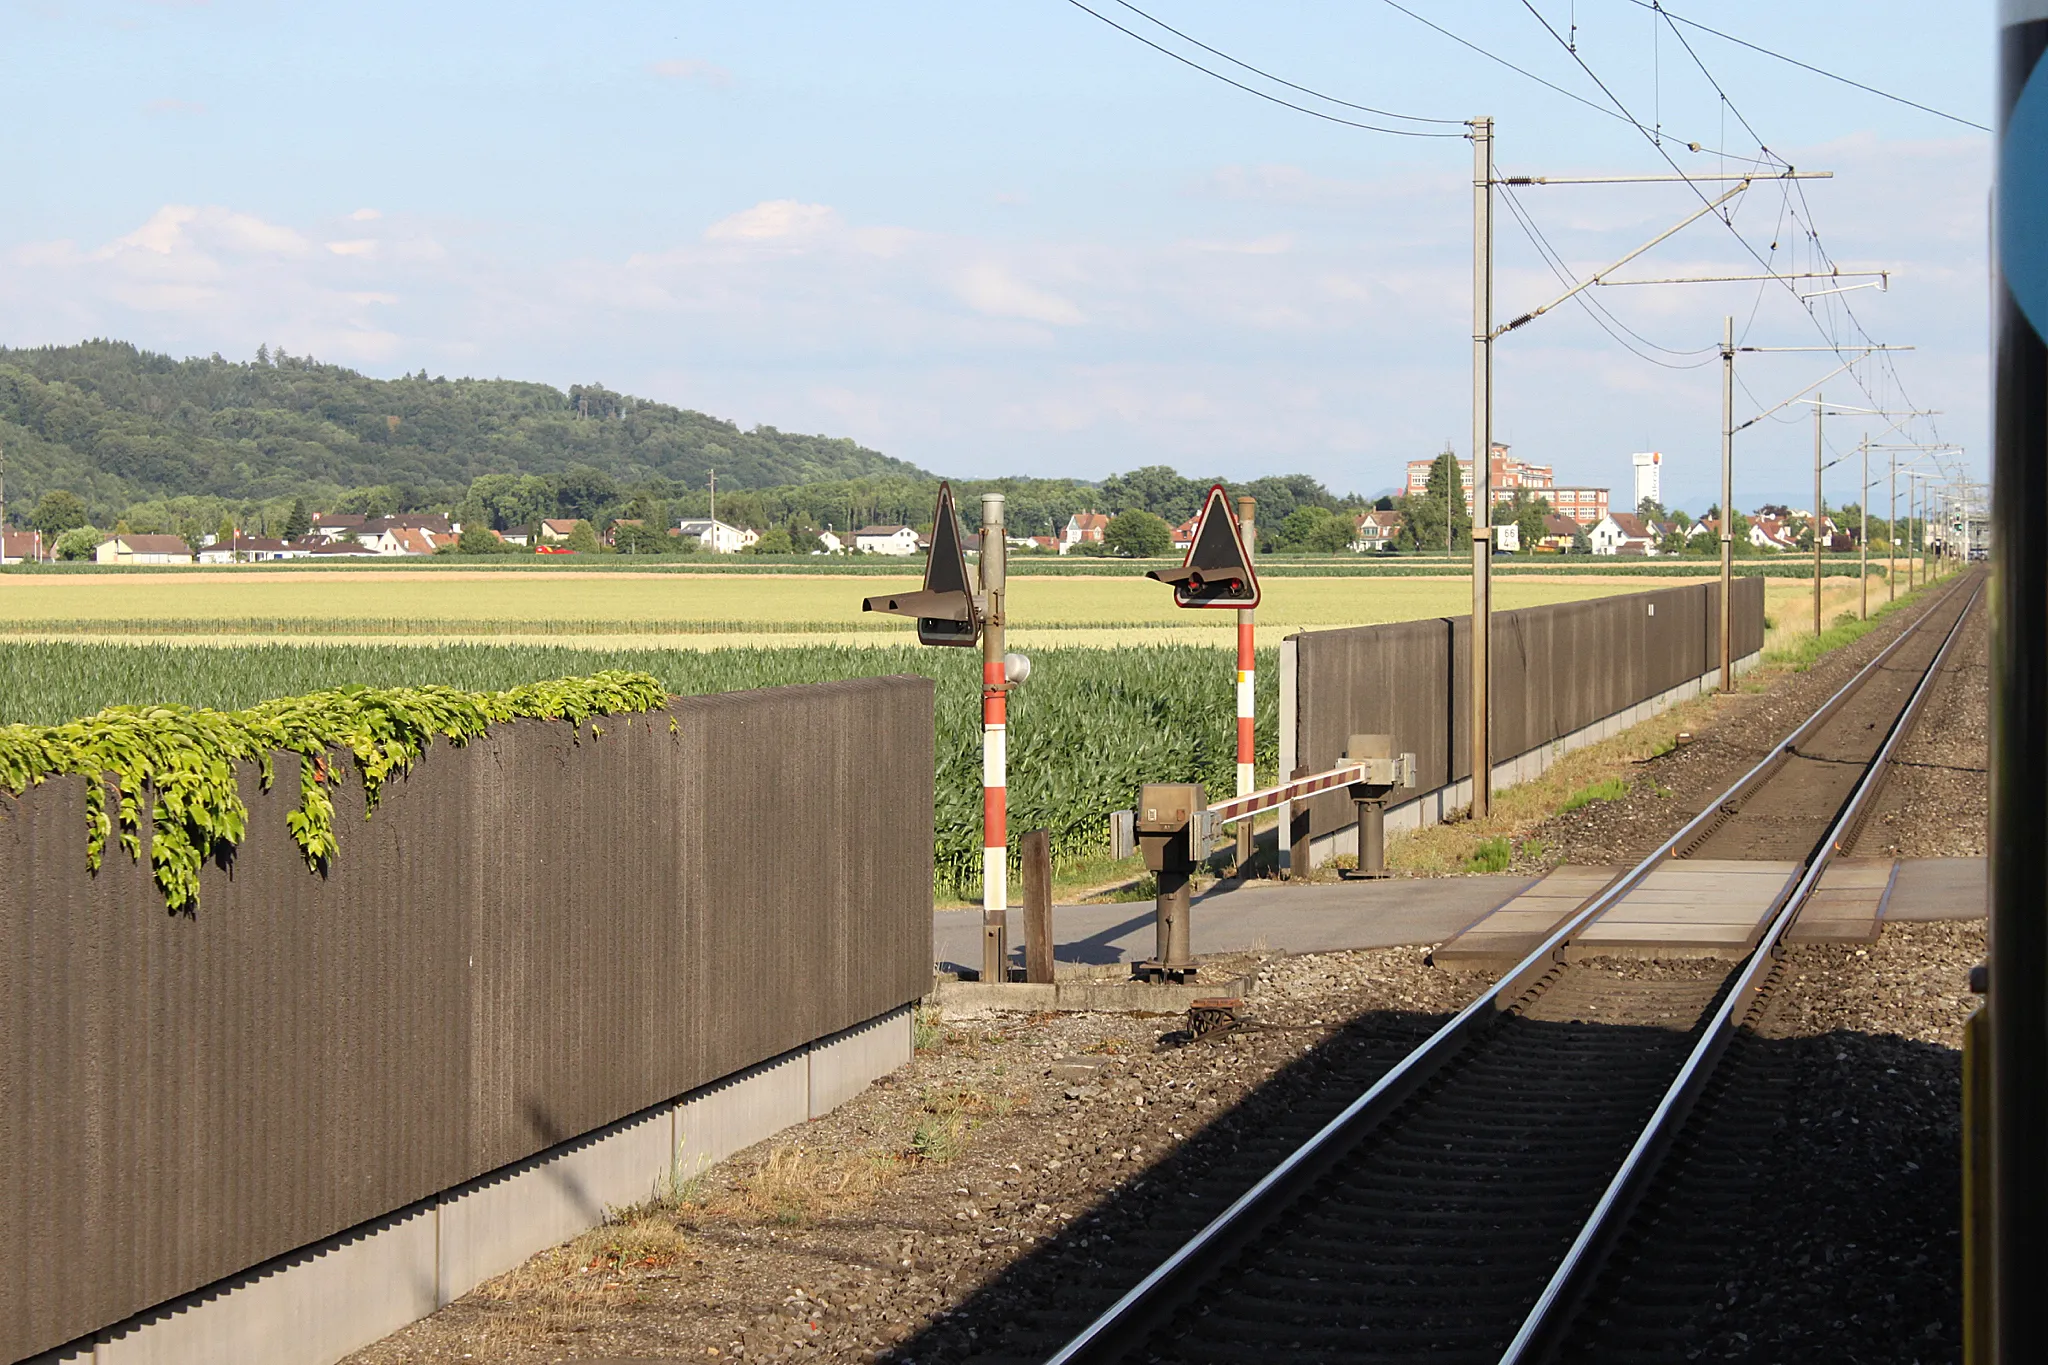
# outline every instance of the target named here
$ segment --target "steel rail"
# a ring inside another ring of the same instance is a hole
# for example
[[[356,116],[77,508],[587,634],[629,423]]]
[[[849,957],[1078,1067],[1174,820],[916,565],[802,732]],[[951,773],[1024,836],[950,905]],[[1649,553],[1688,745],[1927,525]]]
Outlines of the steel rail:
[[[1535,949],[1403,1059],[1049,1358],[1045,1365],[1072,1365],[1117,1359],[1118,1345],[1150,1329],[1156,1313],[1167,1308],[1179,1286],[1202,1265],[1204,1255],[1235,1237],[1248,1236],[1276,1213],[1282,1194],[1312,1179],[1344,1154],[1349,1139],[1361,1136],[1448,1063],[1472,1032],[1492,1023],[1495,1015],[1508,1009],[1558,964],[1558,952],[1581,930],[1637,886],[1684,841],[1722,813],[1722,805],[1740,799],[1751,783],[1825,722],[1914,635],[1918,621],[1878,653],[1804,722],[1681,828],[1548,935]]]
[[[1782,940],[1862,814],[1866,804],[1881,787],[1894,750],[1909,731],[1948,658],[1983,588],[1979,580],[1872,760],[1832,822],[1802,876],[1785,898],[1689,1055],[1500,1360],[1501,1365],[1529,1365],[1554,1347],[1601,1256],[1621,1229],[1662,1155],[1676,1134],[1781,955]]]

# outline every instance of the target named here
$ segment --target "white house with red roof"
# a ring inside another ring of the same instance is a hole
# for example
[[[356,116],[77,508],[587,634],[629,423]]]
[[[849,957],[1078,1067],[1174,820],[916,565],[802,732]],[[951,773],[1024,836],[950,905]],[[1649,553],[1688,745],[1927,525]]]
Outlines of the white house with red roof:
[[[1075,546],[1084,543],[1101,543],[1111,518],[1107,515],[1092,511],[1074,513],[1060,533],[1060,553],[1065,554]]]

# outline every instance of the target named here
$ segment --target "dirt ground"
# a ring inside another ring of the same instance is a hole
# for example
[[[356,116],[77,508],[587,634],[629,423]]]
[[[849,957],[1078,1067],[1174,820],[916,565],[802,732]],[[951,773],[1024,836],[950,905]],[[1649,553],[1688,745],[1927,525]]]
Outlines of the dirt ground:
[[[353,1365],[462,1361],[549,1362],[617,1357],[766,1359],[801,1351],[807,1359],[946,1361],[984,1354],[998,1342],[1020,1358],[1057,1343],[1035,1339],[1032,1305],[1103,1306],[1169,1248],[1192,1233],[1481,988],[1486,978],[1424,967],[1421,948],[1219,962],[1219,970],[1257,970],[1256,1025],[1212,1041],[1173,1046],[1181,1019],[1107,1015],[1008,1015],[941,1025],[913,1063],[826,1118],[739,1155],[667,1206],[642,1210],[481,1287],[429,1318],[350,1358]]]
[[[1178,1018],[1042,1014],[923,1020],[917,1060],[836,1112],[737,1156],[663,1204],[629,1212],[350,1358],[353,1365],[697,1359],[953,1362],[1040,1360],[1485,986],[1486,977],[1427,968],[1420,948],[1217,961],[1217,971],[1256,973],[1247,1027],[1187,1043]],[[1686,1322],[1688,1359],[1924,1361],[1957,1359],[1959,1051],[1967,968],[1983,957],[1982,923],[1891,925],[1873,946],[1798,948],[1746,1066],[1782,1103],[1743,1204],[1690,1215],[1682,1187],[1664,1199],[1704,1246],[1738,1248],[1738,1259],[1703,1264],[1718,1292]],[[1541,830],[1556,862],[1623,862],[1654,848],[1894,636],[1893,624],[1720,710],[1691,742],[1642,763],[1625,796],[1551,818]],[[1858,851],[1921,856],[1982,852],[1985,673],[1981,616],[1912,740]]]

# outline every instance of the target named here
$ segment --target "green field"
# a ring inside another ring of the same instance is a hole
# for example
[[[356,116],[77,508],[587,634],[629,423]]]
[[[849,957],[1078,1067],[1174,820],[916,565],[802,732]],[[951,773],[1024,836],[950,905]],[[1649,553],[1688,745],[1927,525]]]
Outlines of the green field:
[[[613,668],[648,672],[682,695],[905,672],[938,681],[938,866],[941,891],[972,896],[979,879],[978,651],[916,648],[907,621],[858,613],[859,594],[889,585],[873,579],[470,573],[281,574],[247,570],[213,575],[0,575],[7,666],[0,670],[0,723],[54,724],[116,704],[180,704],[228,709],[347,684],[390,686],[439,683],[479,692]],[[1199,780],[1220,791],[1234,787],[1233,612],[1177,612],[1162,585],[1128,578],[1072,577],[1015,582],[1012,640],[1034,656],[1032,680],[1012,697],[1010,749],[1012,827],[1053,831],[1056,858],[1067,867],[1102,853],[1107,812],[1127,805],[1141,781]],[[1291,579],[1267,583],[1257,687],[1260,778],[1270,778],[1276,765],[1277,640],[1295,630],[1465,613],[1470,589],[1464,580]],[[1666,585],[1670,580],[1631,575],[1502,582],[1496,603],[1504,609]],[[1810,631],[1811,588],[1775,580],[1766,589],[1775,642]],[[1833,579],[1822,605],[1827,620],[1855,608],[1856,584]]]
[[[597,555],[488,557],[436,556],[405,561],[405,572],[564,575],[602,573],[698,576],[896,577],[918,572],[921,561],[872,555],[855,557],[716,555],[650,558],[601,553]],[[1279,554],[1258,561],[1260,578],[1311,577],[1461,577],[1469,571],[1470,556],[1463,550],[1448,558],[1441,553],[1325,556]],[[1620,558],[1506,555],[1495,559],[1495,572],[1503,577],[1603,575],[1693,578],[1718,574],[1718,560],[1705,557]],[[1009,576],[1141,578],[1146,568],[1177,561],[1031,554],[1011,557]],[[0,574],[43,577],[183,576],[240,575],[250,571],[250,566],[135,567],[74,563],[9,565]],[[1738,558],[1733,569],[1739,576],[1811,577],[1811,558],[1790,553]],[[289,561],[264,565],[260,570],[310,576],[390,572],[392,565],[376,559],[318,563]],[[1823,562],[1828,576],[1857,576],[1860,565],[1856,555],[1830,553]],[[1873,553],[1869,569],[1877,577],[1886,570],[1882,554]]]
[[[64,642],[8,644],[0,681],[0,722],[55,724],[114,704],[173,703],[226,709],[352,683],[381,686],[443,684],[475,691],[496,690],[535,680],[615,669],[651,672],[674,693],[691,694],[894,673],[919,673],[937,680],[937,867],[939,887],[963,896],[978,894],[981,784],[978,651],[907,646],[697,650],[627,649],[596,651],[549,646],[253,645],[237,648]],[[1141,781],[1191,780],[1234,791],[1234,676],[1229,655],[1208,648],[1051,649],[1036,653],[1031,681],[1012,695],[1009,750],[1011,827],[1052,831],[1056,860],[1069,865],[1105,851],[1107,812],[1130,804]],[[1257,686],[1261,775],[1270,776],[1277,762],[1277,652],[1263,651]]]
[[[421,572],[408,569],[328,574],[246,569],[216,574],[33,575],[0,577],[0,636],[49,638],[87,635],[192,639],[242,645],[251,637],[295,640],[394,637],[434,640],[552,639],[608,647],[670,636],[699,649],[749,643],[889,643],[907,639],[912,627],[903,619],[860,611],[863,596],[916,585],[916,577],[722,576],[622,573],[532,574]],[[1135,577],[1043,577],[1013,579],[1007,607],[1012,636],[1020,645],[1229,642],[1234,612],[1177,610],[1166,586]],[[1266,582],[1258,620],[1271,639],[1292,631],[1460,614],[1470,609],[1467,579],[1286,578]],[[1640,576],[1578,575],[1502,581],[1495,596],[1502,609],[1595,597],[1669,582]]]

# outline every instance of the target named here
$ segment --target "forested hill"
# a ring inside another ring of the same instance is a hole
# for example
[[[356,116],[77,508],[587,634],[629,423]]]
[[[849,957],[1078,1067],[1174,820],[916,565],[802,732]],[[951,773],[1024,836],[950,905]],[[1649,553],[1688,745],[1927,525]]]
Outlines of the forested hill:
[[[120,342],[98,341],[64,347],[0,350],[0,429],[9,504],[25,508],[50,488],[71,490],[105,524],[133,503],[196,494],[241,500],[304,496],[317,508],[350,489],[383,488],[404,508],[455,502],[477,475],[510,473],[556,476],[576,465],[592,467],[623,483],[700,488],[714,466],[721,487],[752,488],[879,476],[930,478],[916,467],[845,440],[753,428],[589,385],[563,390],[531,382],[414,376],[385,381],[282,352],[242,364],[214,357],[177,360]]]

